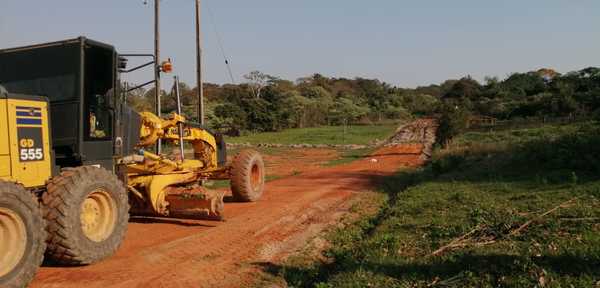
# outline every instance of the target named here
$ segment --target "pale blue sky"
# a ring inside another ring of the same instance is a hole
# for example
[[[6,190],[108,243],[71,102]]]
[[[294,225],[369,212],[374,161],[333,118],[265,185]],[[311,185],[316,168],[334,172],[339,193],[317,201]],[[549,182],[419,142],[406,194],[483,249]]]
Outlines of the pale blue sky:
[[[487,75],[503,77],[514,71],[526,71],[548,66],[562,72],[600,65],[600,0],[513,0],[495,1],[473,0],[434,1],[370,0],[202,0],[213,12],[237,81],[250,70],[257,70],[291,80],[318,72],[329,76],[378,78],[395,85],[410,87],[440,82],[446,79],[470,75],[480,80]],[[144,5],[142,0],[0,0],[0,47],[4,48],[85,35],[115,45],[120,52],[152,52],[153,42],[153,0]],[[162,0],[162,54],[174,60],[176,72],[186,82],[194,85],[194,0]],[[225,84],[229,79],[206,8],[204,12],[206,81]],[[151,75],[137,75],[131,80],[144,81]]]

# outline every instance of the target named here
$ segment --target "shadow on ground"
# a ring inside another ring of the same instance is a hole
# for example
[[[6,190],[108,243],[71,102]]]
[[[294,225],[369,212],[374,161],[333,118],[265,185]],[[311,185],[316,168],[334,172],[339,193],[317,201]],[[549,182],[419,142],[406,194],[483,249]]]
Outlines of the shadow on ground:
[[[219,221],[219,219],[214,219],[209,217],[195,218],[191,219],[177,218],[171,218],[149,217],[134,216],[130,218],[130,223],[149,224],[153,224],[158,223],[175,225],[189,227],[205,227],[212,228],[217,226],[215,225],[211,225],[198,221]]]
[[[462,255],[450,260],[446,260],[434,263],[420,264],[409,263],[405,264],[386,264],[366,262],[352,267],[343,267],[344,273],[351,274],[358,271],[382,275],[398,279],[402,278],[417,282],[426,282],[436,278],[456,281],[474,275],[498,275],[498,279],[503,275],[526,274],[535,272],[524,268],[516,263],[525,263],[531,260],[536,264],[537,271],[552,271],[559,277],[570,277],[589,276],[600,277],[600,258],[591,259],[569,255],[546,256],[533,259],[527,259],[523,256],[495,254],[497,255]],[[277,277],[282,277],[289,283],[293,283],[300,279],[312,279],[307,287],[311,287],[316,283],[330,281],[326,275],[335,275],[322,272],[327,271],[334,271],[339,269],[336,263],[322,265],[319,270],[280,265],[268,262],[251,263],[264,272]]]

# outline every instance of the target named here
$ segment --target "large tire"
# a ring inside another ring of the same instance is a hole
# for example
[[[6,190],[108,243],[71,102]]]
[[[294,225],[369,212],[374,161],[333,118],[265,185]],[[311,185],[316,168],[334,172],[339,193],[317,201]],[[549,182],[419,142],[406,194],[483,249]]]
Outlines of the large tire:
[[[233,160],[230,171],[231,183],[231,188],[234,200],[241,202],[254,202],[260,199],[264,191],[265,177],[265,172],[264,163],[261,155],[256,150],[242,150]]]
[[[94,263],[104,259],[114,254],[121,244],[125,236],[129,218],[129,206],[127,192],[123,184],[115,175],[104,169],[90,166],[65,169],[60,175],[52,179],[47,187],[47,191],[43,196],[44,216],[48,223],[47,228],[48,235],[46,256],[60,264],[69,265],[85,265]]]
[[[38,268],[42,262],[46,246],[45,241],[46,236],[44,220],[40,212],[39,204],[37,200],[29,191],[25,190],[22,186],[12,183],[0,181],[0,235],[2,239],[0,241],[0,287],[25,287],[33,278]]]

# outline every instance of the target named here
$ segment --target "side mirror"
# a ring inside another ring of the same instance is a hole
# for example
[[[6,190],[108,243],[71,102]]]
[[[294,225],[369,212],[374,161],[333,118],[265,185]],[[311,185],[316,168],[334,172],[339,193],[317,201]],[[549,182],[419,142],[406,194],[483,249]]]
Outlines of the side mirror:
[[[127,58],[120,56],[118,58],[118,69],[123,70],[125,70],[127,68],[128,60]]]

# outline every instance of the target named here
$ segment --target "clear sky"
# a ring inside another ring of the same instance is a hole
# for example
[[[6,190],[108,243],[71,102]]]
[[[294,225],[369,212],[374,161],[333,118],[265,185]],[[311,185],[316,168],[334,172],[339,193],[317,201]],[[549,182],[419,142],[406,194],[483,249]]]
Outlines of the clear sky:
[[[203,0],[203,6],[210,8],[230,60],[236,80],[241,81],[244,74],[256,70],[291,80],[317,73],[329,76],[378,78],[392,84],[405,87],[438,83],[446,79],[469,75],[481,80],[485,75],[504,77],[511,72],[523,72],[548,66],[562,72],[600,65],[600,0],[509,0],[497,1],[473,0],[433,1],[375,0],[369,1],[345,0]],[[90,38],[114,44],[121,53],[153,51],[153,0],[144,5],[144,0],[0,0],[0,47],[4,48],[85,35]],[[173,58],[176,72],[186,83],[195,84],[194,0],[162,0],[162,55]],[[219,83],[230,82],[208,10],[203,9],[206,81]],[[131,80],[140,82],[152,76],[137,74]]]

